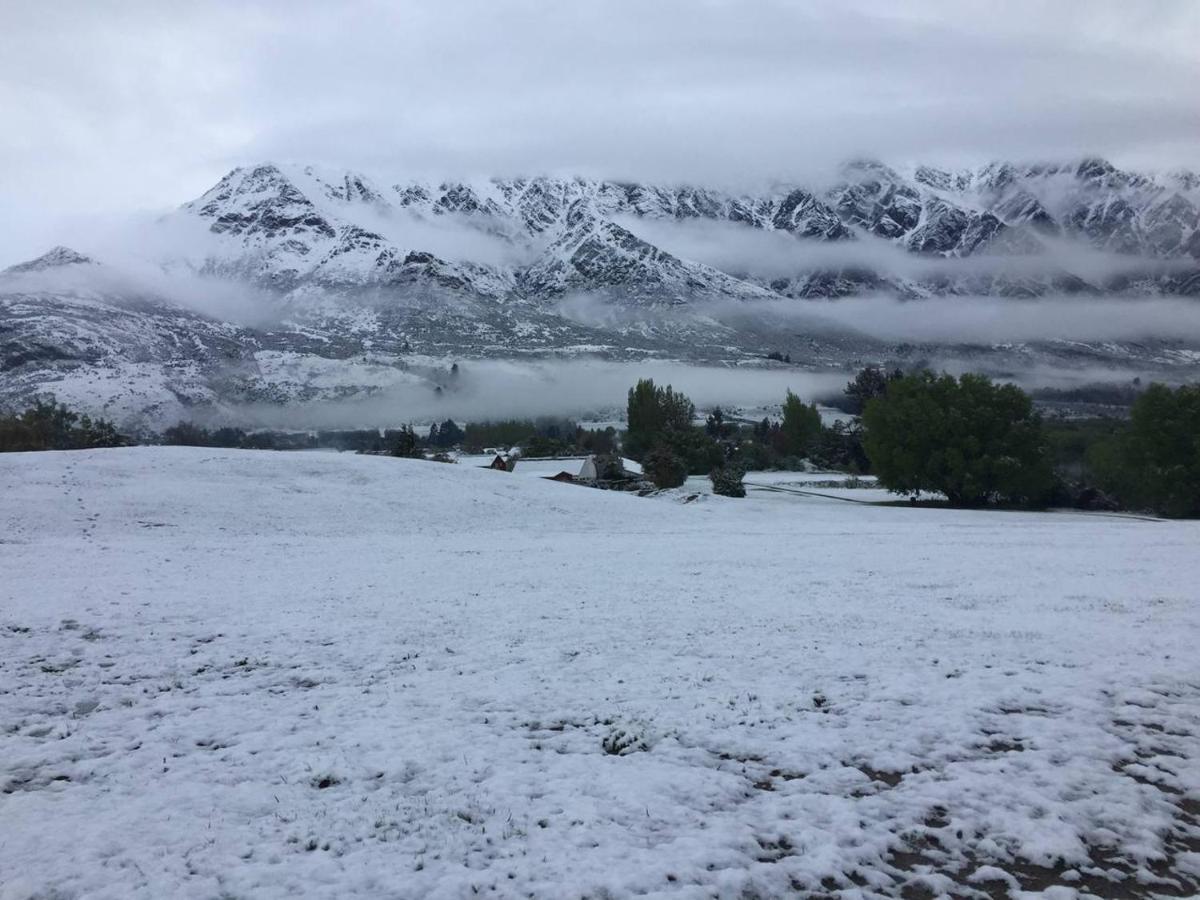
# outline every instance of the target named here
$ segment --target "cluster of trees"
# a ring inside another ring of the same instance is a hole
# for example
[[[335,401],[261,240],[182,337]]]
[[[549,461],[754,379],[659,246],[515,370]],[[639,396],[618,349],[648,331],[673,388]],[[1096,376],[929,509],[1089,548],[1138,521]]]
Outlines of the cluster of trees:
[[[709,429],[695,425],[696,410],[689,398],[669,385],[664,387],[655,384],[652,379],[640,379],[627,395],[627,428],[623,441],[624,453],[642,462],[645,473],[657,487],[674,487],[682,485],[689,474],[704,474],[725,463],[725,455],[718,440],[709,434]]]
[[[527,456],[570,455],[580,453],[615,453],[617,448],[616,429],[586,429],[567,419],[542,418],[534,420],[507,420],[466,424],[465,428],[450,419],[432,425],[428,435],[417,434],[410,425],[395,429],[320,430],[315,432],[248,431],[233,427],[207,428],[192,422],[182,421],[164,431],[158,440],[168,445],[287,450],[320,448],[359,452],[384,453],[400,456],[423,457],[427,451],[436,454],[460,447],[471,452],[479,452],[488,447],[520,447]]]
[[[300,450],[320,448],[355,451],[385,451],[390,445],[391,432],[382,433],[377,429],[303,431],[299,432],[264,430],[247,431],[240,428],[227,426],[210,429],[189,421],[181,421],[162,432],[157,441],[165,445],[270,450]]]
[[[784,401],[782,421],[745,424],[729,421],[720,407],[711,410],[702,426],[697,424],[695,406],[687,396],[669,386],[658,386],[650,379],[642,379],[629,391],[627,403],[627,430],[623,440],[624,453],[641,461],[648,477],[659,487],[681,486],[688,475],[710,474],[716,491],[742,497],[741,474],[750,469],[777,468],[799,468],[805,459],[818,459],[829,465],[846,466],[858,471],[863,459],[858,434],[849,425],[824,426],[815,404],[808,404],[789,391]]]
[[[1051,505],[1152,511],[1166,516],[1200,516],[1200,386],[1169,387],[1155,384],[1137,394],[1128,423],[1113,419],[1045,423],[1026,392],[975,373],[956,377],[922,369],[908,374],[868,366],[846,386],[843,407],[858,414],[856,419],[824,426],[816,407],[788,391],[780,422],[764,421],[751,425],[729,421],[720,407],[709,413],[703,425],[697,424],[694,405],[684,394],[643,379],[629,391],[624,452],[642,461],[647,476],[659,487],[680,486],[689,474],[710,474],[716,491],[734,496],[743,495],[742,474],[749,469],[798,468],[804,460],[846,472],[874,472],[882,486],[900,494],[941,493],[951,505],[970,507],[993,505],[1034,508]]]
[[[518,447],[526,457],[568,456],[583,454],[612,455],[618,452],[618,437],[615,427],[587,429],[568,419],[551,417],[542,417],[535,419],[468,422],[459,443],[467,452],[479,452],[488,447],[507,448]]]
[[[741,423],[729,420],[720,406],[710,411],[702,427],[694,423],[695,409],[689,398],[670,387],[659,387],[651,380],[642,380],[629,392],[627,414],[629,427],[624,439],[625,453],[646,464],[645,456],[658,450],[653,461],[664,473],[677,473],[680,467],[666,464],[665,450],[680,461],[684,474],[707,474],[715,470],[800,469],[808,462],[829,468],[855,473],[865,472],[868,463],[863,447],[861,426],[851,421],[824,425],[816,404],[808,403],[789,391],[784,399],[781,421],[762,420],[756,423]],[[683,483],[677,474],[671,479]]]
[[[569,419],[550,417],[476,422],[468,423],[461,439],[461,446],[469,452],[478,452],[489,447],[506,448],[519,447],[524,455],[537,457],[574,455],[582,453],[595,454],[611,454],[617,451],[617,433],[615,428],[585,429]]]
[[[435,422],[431,427],[426,442],[429,446],[445,450],[462,444],[466,436],[462,428],[450,418],[439,424]]]
[[[119,433],[114,425],[106,420],[76,413],[52,398],[35,401],[33,405],[18,413],[0,416],[0,452],[13,452],[102,448],[125,446],[131,441]]]
[[[953,505],[1041,507],[1050,504],[1153,511],[1167,516],[1200,517],[1200,384],[1173,389],[1156,383],[1137,393],[1128,423],[1113,419],[1044,422],[1025,391],[972,373],[958,377],[921,370],[906,374],[868,366],[847,385],[842,405],[858,418],[825,426],[816,407],[788,391],[779,422],[738,423],[717,407],[700,423],[689,397],[643,378],[627,393],[627,430],[620,443],[615,428],[585,429],[570,420],[555,418],[468,423],[464,428],[451,420],[434,425],[426,438],[410,428],[303,432],[247,431],[231,427],[211,429],[182,421],[160,435],[164,444],[263,449],[336,448],[419,458],[455,447],[478,451],[491,446],[519,446],[529,457],[592,453],[615,469],[618,450],[641,461],[647,476],[659,487],[679,486],[691,475],[709,474],[717,493],[744,496],[743,473],[749,469],[799,468],[805,461],[851,473],[874,472],[883,487],[902,494],[941,493]],[[0,419],[0,452],[124,446],[132,442],[107,421],[74,412],[51,398]]]
[[[865,431],[864,447],[872,469],[883,486],[900,493],[941,492],[954,506],[1000,505],[1034,507],[1053,505],[1149,511],[1172,517],[1200,517],[1200,386],[1169,387],[1155,383],[1136,395],[1128,422],[1110,419],[1045,423],[1027,394],[1011,384],[997,384],[982,375],[966,374],[959,378],[922,371],[907,375],[888,376],[884,383],[871,376],[878,390],[865,401],[862,418]]]

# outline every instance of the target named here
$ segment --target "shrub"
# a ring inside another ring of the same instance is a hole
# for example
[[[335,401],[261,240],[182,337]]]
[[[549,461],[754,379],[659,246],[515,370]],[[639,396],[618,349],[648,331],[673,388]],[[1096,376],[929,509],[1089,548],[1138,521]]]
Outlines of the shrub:
[[[682,486],[685,482],[688,474],[686,464],[668,445],[660,444],[648,453],[643,460],[643,466],[645,473],[657,488],[672,488]]]
[[[1044,502],[1054,481],[1040,418],[1034,412],[1029,397],[1013,385],[995,385],[985,376],[968,374],[959,379],[921,372],[892,381],[885,394],[870,400],[864,412],[865,449],[881,485],[897,493],[942,492],[954,505],[975,506],[991,503],[1034,505]]]
[[[713,486],[714,493],[723,496],[739,498],[745,497],[746,493],[743,481],[744,473],[740,468],[733,466],[724,466],[713,470],[709,476]]]

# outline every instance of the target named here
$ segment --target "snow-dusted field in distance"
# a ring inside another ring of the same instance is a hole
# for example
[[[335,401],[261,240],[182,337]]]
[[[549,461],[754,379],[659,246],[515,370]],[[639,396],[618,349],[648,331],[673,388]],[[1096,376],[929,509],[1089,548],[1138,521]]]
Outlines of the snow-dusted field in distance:
[[[1116,896],[1189,895],[1200,889],[1200,524],[1065,513],[974,512],[875,506],[759,490],[744,499],[629,496],[457,466],[376,457],[173,448],[0,455],[0,898],[625,896],[770,897],[789,894],[1005,896],[1019,887],[1065,899],[1077,890]]]

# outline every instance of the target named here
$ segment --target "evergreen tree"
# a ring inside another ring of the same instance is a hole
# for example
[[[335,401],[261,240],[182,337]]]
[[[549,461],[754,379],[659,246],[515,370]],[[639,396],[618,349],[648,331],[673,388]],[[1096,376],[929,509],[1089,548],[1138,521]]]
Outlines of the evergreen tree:
[[[390,456],[402,458],[424,459],[424,453],[420,445],[420,441],[411,426],[404,426],[397,431],[392,433],[392,444],[389,450]]]
[[[669,385],[665,388],[657,387],[651,379],[642,379],[629,391],[627,407],[627,431],[624,445],[626,452],[635,458],[639,458],[662,440],[668,431],[682,433],[691,430],[695,412],[694,406],[686,396],[677,392]]]
[[[820,415],[815,405],[806,404],[789,390],[783,406],[783,416],[780,428],[783,452],[788,456],[802,457],[811,454],[820,435],[822,426]]]

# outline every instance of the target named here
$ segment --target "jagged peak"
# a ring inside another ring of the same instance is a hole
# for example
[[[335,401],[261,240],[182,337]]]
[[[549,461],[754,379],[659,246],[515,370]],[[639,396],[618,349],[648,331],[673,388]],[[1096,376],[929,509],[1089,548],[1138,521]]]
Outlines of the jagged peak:
[[[7,274],[18,274],[43,271],[73,265],[100,265],[97,261],[66,246],[57,245],[37,258],[13,265],[2,271]]]
[[[219,179],[216,183],[197,198],[184,204],[184,209],[201,209],[215,201],[225,202],[237,195],[254,193],[258,194],[273,189],[279,191],[297,191],[296,187],[287,177],[280,166],[272,162],[264,162],[251,165],[235,167]]]

